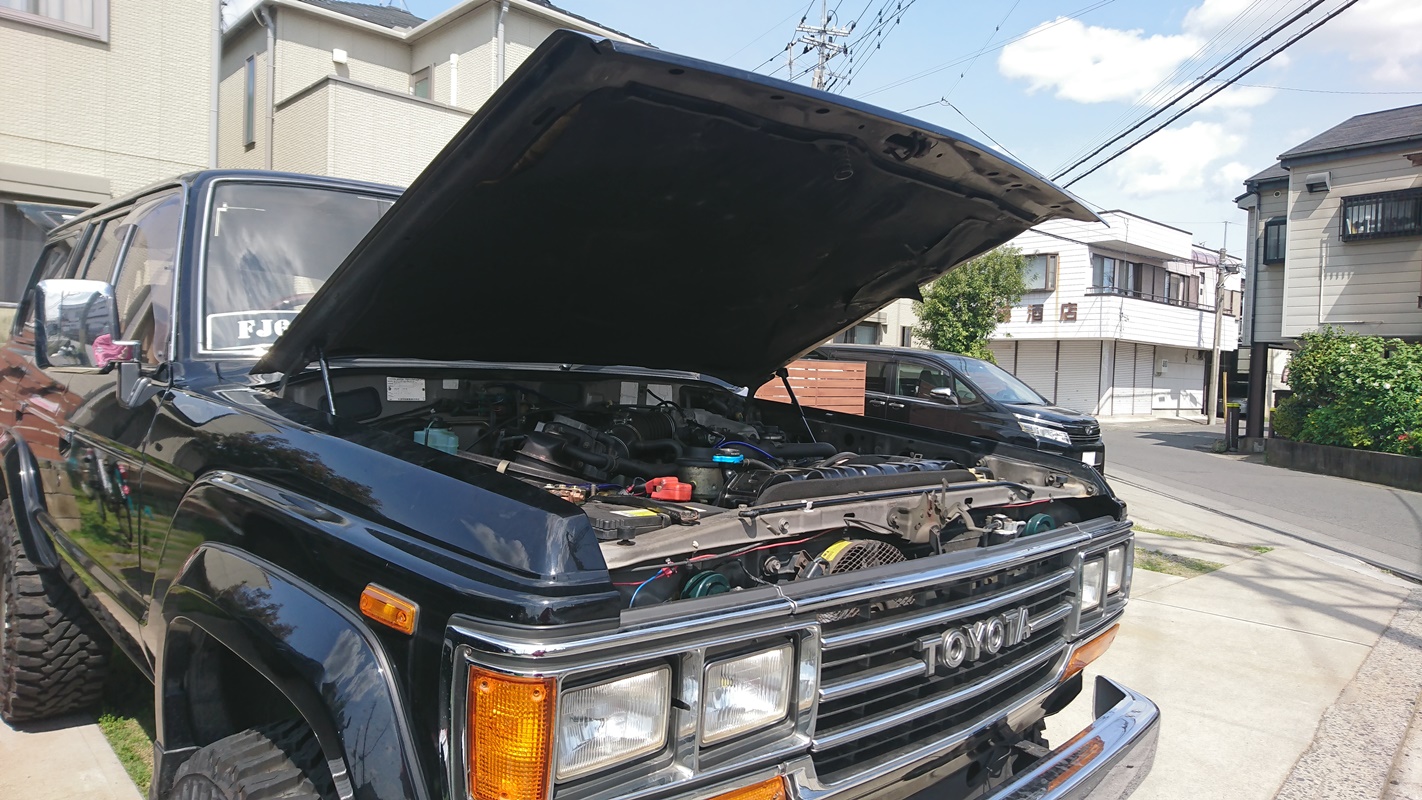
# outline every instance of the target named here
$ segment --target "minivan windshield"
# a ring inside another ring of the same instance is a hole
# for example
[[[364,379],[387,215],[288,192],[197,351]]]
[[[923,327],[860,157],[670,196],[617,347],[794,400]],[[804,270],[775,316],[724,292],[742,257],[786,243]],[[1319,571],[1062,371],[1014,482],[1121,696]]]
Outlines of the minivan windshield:
[[[202,283],[201,339],[203,351],[258,355],[271,344],[390,206],[396,198],[331,187],[274,183],[220,182],[214,187],[205,244]]]
[[[1047,405],[1048,401],[1037,393],[1029,386],[992,363],[960,355],[948,355],[941,357],[972,382],[980,391],[998,402],[1015,405]]]

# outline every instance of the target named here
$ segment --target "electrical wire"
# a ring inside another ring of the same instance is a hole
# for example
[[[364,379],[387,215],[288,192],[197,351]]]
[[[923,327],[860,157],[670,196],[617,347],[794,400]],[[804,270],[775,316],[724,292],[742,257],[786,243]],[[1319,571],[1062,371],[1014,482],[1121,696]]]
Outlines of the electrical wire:
[[[1059,180],[1072,171],[1103,151],[1108,147],[1124,138],[1164,112],[1172,105],[1190,94],[1220,74],[1283,30],[1322,5],[1326,0],[1314,0],[1311,4],[1271,30],[1248,47],[1232,57],[1195,82],[1185,91],[1169,104],[1160,107],[1056,174],[1051,177],[1054,181]],[[1229,85],[1225,84],[1207,96],[1211,96]]]
[[[1238,78],[1248,74],[1281,53],[1289,47],[1357,3],[1359,0],[1346,0],[1343,4],[1327,14],[1321,19],[1310,24],[1281,45],[1253,62],[1232,79],[1227,80],[1220,85],[1169,118],[1127,146],[1120,149],[1085,172],[1064,184],[1062,188],[1068,188],[1128,152],[1192,110],[1210,99],[1234,83]]]
[[[950,96],[966,75],[970,71],[985,48],[990,45],[1002,26],[1020,4],[1020,0],[1014,0],[1014,2],[1007,12],[993,29],[978,52],[960,74],[957,80],[943,96],[944,102],[947,103],[947,97]],[[967,115],[963,115],[965,120]],[[961,111],[957,112],[962,115]],[[988,135],[984,132],[984,136]],[[955,112],[958,109],[954,108]],[[974,125],[975,129],[978,126]]]
[[[728,63],[736,56],[775,31],[781,28],[785,23],[794,18],[793,12],[758,36],[722,60],[722,63]],[[813,5],[813,0],[810,0],[801,16],[802,23],[807,17],[810,9]],[[769,59],[763,63],[769,63]]]

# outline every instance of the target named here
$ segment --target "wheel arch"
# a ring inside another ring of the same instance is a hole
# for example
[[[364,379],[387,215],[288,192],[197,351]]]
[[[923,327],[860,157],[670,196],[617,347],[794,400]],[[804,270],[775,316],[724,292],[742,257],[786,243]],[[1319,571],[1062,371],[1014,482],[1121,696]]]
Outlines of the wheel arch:
[[[59,557],[45,531],[39,517],[46,509],[36,460],[28,445],[12,427],[0,427],[0,467],[3,471],[3,479],[0,483],[1,499],[9,499],[26,556],[35,564],[46,569],[55,569],[59,563]]]
[[[312,728],[331,772],[339,797],[372,796],[424,800],[430,796],[420,767],[405,702],[384,649],[360,617],[331,595],[274,563],[230,544],[207,542],[192,552],[162,599],[163,636],[155,679],[159,686],[154,797],[163,797],[182,762],[204,741],[192,724],[193,714],[201,711],[201,702],[192,696],[192,668],[215,647],[257,676],[283,697]],[[240,491],[240,477],[224,474],[221,480],[199,479],[178,509],[173,529],[201,527],[203,517],[211,522],[212,492],[223,493],[221,505],[229,510],[235,504],[283,521],[293,536],[311,535],[309,521],[277,513],[258,496]]]

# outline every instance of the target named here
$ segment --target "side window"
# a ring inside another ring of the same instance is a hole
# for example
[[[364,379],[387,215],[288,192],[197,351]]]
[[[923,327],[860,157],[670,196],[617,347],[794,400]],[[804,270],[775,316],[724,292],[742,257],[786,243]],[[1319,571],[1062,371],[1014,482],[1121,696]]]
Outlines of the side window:
[[[122,255],[115,283],[115,296],[123,339],[141,341],[140,351],[147,363],[160,363],[168,358],[167,348],[171,326],[170,310],[183,197],[177,193],[169,193],[142,201],[119,225],[127,242]]]
[[[980,402],[980,398],[976,392],[966,383],[955,376],[953,379],[953,385],[959,401],[960,405],[971,405]]]
[[[893,372],[893,362],[886,360],[871,360],[866,361],[865,365],[866,369],[865,388],[867,392],[889,393]]]
[[[24,327],[32,327],[35,319],[33,304],[33,287],[38,281],[66,277],[73,252],[79,236],[77,232],[49,245],[42,251],[36,266],[37,271],[17,317],[20,321],[12,330],[17,331]]]
[[[117,261],[124,242],[124,227],[120,224],[123,217],[117,216],[95,223],[97,229],[84,255],[84,261],[75,277],[82,279],[112,282]]]
[[[899,395],[908,397],[927,398],[931,397],[931,390],[935,388],[954,387],[955,377],[942,368],[921,363],[904,362],[900,365],[899,378]]]

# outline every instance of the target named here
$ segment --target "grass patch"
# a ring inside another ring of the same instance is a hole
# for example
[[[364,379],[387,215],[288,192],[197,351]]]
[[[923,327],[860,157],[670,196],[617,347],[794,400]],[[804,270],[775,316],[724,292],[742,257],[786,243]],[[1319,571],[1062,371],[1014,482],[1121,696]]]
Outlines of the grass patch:
[[[1246,550],[1262,555],[1273,551],[1274,547],[1259,545],[1242,545],[1226,542],[1203,535],[1158,529],[1140,526],[1134,526],[1135,531],[1184,540],[1193,541]]]
[[[122,652],[115,650],[110,659],[110,673],[105,684],[98,721],[98,725],[126,771],[141,792],[146,795],[152,778],[154,725],[153,686]]]
[[[1188,578],[1196,577],[1223,568],[1225,564],[1160,551],[1137,547],[1135,551],[1134,566],[1140,569]]]

